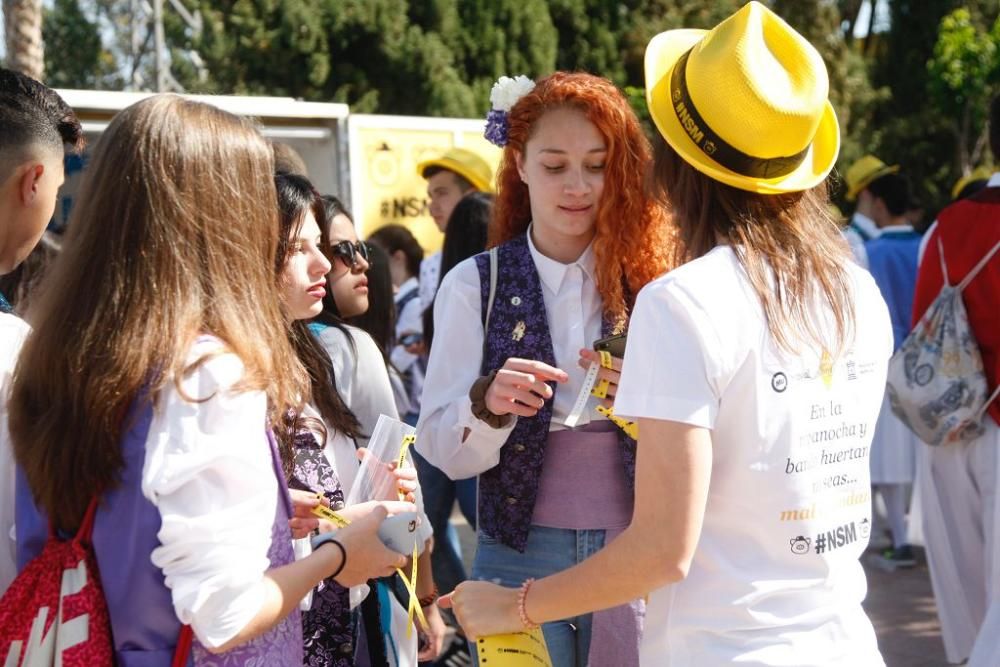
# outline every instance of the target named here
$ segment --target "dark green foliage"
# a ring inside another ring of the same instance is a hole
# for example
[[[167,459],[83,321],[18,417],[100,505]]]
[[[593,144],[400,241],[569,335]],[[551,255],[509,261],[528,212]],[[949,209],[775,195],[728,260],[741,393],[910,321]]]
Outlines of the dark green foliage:
[[[122,85],[115,75],[116,65],[112,56],[103,48],[97,23],[85,14],[78,0],[55,0],[51,8],[46,8],[43,21],[43,37],[45,44],[45,58],[46,84],[53,87],[72,88],[103,88],[107,83]]]
[[[608,77],[624,89],[640,117],[649,122],[644,106],[643,56],[648,39],[665,29],[711,27],[742,6],[745,0],[277,0],[181,0],[189,10],[200,10],[204,28],[196,35],[166,3],[166,27],[174,77],[189,91],[237,94],[285,95],[309,100],[346,102],[353,111],[436,116],[481,117],[487,111],[489,90],[498,76],[522,74],[537,78],[556,69],[588,71]],[[952,184],[964,171],[990,160],[983,138],[985,104],[1000,88],[1000,4],[995,0],[887,0],[888,20],[873,27],[864,17],[873,0],[765,0],[818,48],[828,68],[831,98],[843,129],[839,171],[867,152],[902,165],[930,216],[946,201]],[[128,60],[130,0],[56,0],[46,16],[47,69],[50,82],[66,87],[119,87],[132,79],[132,68],[151,83],[148,44],[136,64]]]

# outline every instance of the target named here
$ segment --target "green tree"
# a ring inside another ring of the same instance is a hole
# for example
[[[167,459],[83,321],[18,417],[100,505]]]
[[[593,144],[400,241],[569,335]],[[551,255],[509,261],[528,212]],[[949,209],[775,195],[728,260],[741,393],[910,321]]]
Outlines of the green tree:
[[[961,7],[942,18],[932,57],[927,63],[930,97],[949,120],[954,136],[956,170],[965,176],[982,160],[987,143],[986,121],[988,104],[1000,80],[1000,16],[996,19],[989,31],[974,22],[970,10]]]
[[[828,72],[831,102],[836,111],[841,130],[841,149],[838,161],[839,170],[843,172],[850,164],[869,151],[872,132],[869,121],[875,105],[888,96],[888,89],[873,89],[867,65],[859,50],[849,45],[845,29],[852,29],[857,15],[846,24],[839,5],[821,0],[774,0],[773,9],[807,39],[821,54]]]
[[[900,164],[913,185],[916,198],[930,215],[949,201],[951,187],[960,175],[956,151],[956,136],[950,110],[940,107],[936,95],[931,92],[931,71],[927,65],[935,56],[934,52],[943,18],[960,6],[967,8],[973,25],[990,26],[996,20],[1000,6],[993,0],[890,0],[890,28],[871,51],[873,77],[876,84],[886,86],[892,94],[878,105],[871,117],[873,152],[885,160]]]
[[[101,88],[120,85],[121,80],[117,73],[117,65],[112,55],[103,47],[97,23],[84,12],[79,0],[55,0],[51,8],[45,8],[43,27],[43,38],[46,45],[45,54],[45,63],[48,74],[46,85],[65,88]]]

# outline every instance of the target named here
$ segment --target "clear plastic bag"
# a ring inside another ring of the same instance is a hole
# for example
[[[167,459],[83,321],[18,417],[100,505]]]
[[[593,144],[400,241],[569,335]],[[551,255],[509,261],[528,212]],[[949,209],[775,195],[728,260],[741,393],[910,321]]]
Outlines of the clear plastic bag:
[[[415,440],[416,428],[381,414],[367,446],[367,452],[362,461],[353,485],[346,499],[347,506],[374,500],[381,501],[400,499],[397,482],[393,470],[397,467],[413,467],[408,450]],[[350,605],[352,609],[356,607],[366,598],[370,591],[370,587],[364,584],[350,588]]]
[[[367,453],[362,462],[346,501],[347,506],[374,500],[399,500],[397,483],[393,470],[397,467],[413,467],[408,451],[415,439],[415,429],[411,426],[381,414],[367,446]]]

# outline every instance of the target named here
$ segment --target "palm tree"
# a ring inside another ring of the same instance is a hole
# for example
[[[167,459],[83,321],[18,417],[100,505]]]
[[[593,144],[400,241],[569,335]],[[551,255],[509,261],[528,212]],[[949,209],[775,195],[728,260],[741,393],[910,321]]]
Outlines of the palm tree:
[[[7,66],[11,69],[21,72],[36,79],[41,80],[44,74],[44,56],[42,36],[42,0],[3,0],[7,58]]]

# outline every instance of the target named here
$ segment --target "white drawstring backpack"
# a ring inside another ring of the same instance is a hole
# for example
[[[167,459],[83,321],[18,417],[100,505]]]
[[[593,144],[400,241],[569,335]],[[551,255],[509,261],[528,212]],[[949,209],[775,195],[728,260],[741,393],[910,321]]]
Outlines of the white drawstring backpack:
[[[892,410],[920,439],[932,446],[973,441],[984,432],[982,420],[988,405],[1000,392],[1000,386],[990,395],[979,348],[971,329],[961,293],[1000,249],[1000,241],[983,257],[958,285],[949,285],[943,245],[939,235],[937,239],[944,285],[938,295],[889,362],[887,385]]]

